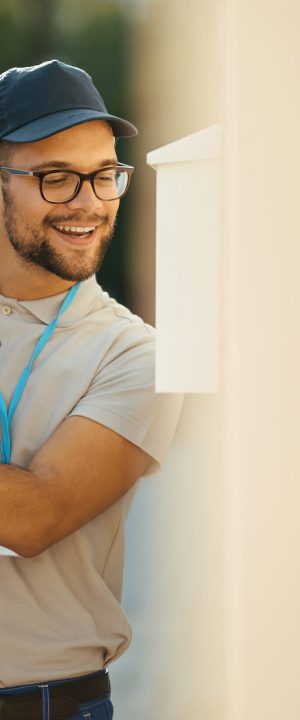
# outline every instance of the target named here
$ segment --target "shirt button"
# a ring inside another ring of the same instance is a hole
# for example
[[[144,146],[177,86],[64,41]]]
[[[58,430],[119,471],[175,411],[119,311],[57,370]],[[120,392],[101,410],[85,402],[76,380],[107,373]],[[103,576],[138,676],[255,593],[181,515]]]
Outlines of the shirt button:
[[[12,308],[10,306],[6,305],[2,305],[1,308],[1,313],[4,315],[10,315],[12,312]]]

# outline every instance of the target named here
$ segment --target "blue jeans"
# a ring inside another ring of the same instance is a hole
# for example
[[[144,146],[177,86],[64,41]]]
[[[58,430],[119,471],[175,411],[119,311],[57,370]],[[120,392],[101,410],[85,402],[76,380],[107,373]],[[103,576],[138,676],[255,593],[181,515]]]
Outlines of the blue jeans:
[[[11,695],[18,695],[26,692],[41,691],[43,702],[41,720],[51,720],[51,703],[49,703],[49,688],[63,683],[67,681],[70,682],[78,680],[93,674],[93,672],[88,675],[78,676],[78,677],[52,681],[35,684],[25,685],[0,689],[0,696]],[[113,716],[113,706],[109,696],[102,696],[89,702],[80,704],[78,709],[73,715],[69,717],[69,720],[112,720]]]

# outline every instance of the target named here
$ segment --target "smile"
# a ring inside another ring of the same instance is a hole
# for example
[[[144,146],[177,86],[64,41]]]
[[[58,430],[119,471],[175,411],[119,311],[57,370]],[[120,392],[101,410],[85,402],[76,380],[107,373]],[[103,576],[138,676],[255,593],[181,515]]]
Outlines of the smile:
[[[74,226],[56,225],[51,226],[55,232],[64,240],[69,243],[73,245],[82,245],[86,246],[92,244],[97,236],[98,226]]]
[[[53,227],[61,232],[68,234],[83,235],[85,235],[92,232],[96,229],[96,226],[83,227],[71,226],[62,226],[58,225]]]

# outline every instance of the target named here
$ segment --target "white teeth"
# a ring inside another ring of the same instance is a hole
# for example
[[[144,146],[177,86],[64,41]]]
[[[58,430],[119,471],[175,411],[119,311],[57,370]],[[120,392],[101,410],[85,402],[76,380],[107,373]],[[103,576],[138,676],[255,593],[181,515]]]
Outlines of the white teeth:
[[[87,227],[61,226],[55,226],[58,230],[66,232],[74,232],[80,234],[90,232],[95,230],[95,226],[91,227]]]

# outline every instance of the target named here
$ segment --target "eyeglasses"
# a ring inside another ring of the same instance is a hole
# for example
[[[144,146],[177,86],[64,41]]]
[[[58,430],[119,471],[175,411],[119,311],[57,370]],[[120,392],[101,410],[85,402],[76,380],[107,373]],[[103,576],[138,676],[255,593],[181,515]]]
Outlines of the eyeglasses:
[[[46,202],[53,203],[63,203],[68,202],[77,196],[85,180],[89,181],[97,198],[106,201],[110,201],[115,200],[123,196],[127,191],[134,168],[133,166],[118,163],[117,165],[103,168],[95,171],[89,174],[80,173],[69,170],[52,170],[45,172],[29,171],[0,166],[0,170],[6,173],[14,175],[25,176],[38,177],[41,196]]]

